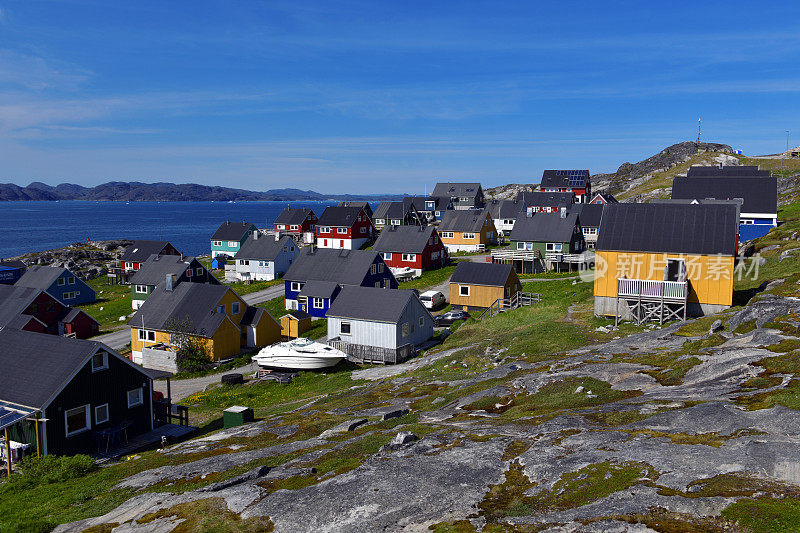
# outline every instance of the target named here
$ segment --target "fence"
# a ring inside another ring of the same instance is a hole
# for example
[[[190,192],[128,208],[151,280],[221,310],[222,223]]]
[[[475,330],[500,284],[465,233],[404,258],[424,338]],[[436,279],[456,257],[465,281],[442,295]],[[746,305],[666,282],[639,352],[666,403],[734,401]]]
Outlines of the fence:
[[[332,347],[348,354],[348,360],[358,363],[366,363],[395,364],[406,360],[415,354],[415,348],[410,343],[394,349],[349,343],[337,338],[328,341],[328,344]]]

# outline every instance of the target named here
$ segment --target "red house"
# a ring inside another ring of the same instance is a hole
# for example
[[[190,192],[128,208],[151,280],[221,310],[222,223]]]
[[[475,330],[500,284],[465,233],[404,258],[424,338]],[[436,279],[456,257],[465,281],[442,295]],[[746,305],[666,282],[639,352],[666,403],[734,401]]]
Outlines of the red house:
[[[381,253],[384,261],[393,269],[411,268],[418,277],[423,270],[438,268],[445,265],[448,259],[447,250],[434,226],[391,226],[384,229],[380,234],[373,248],[374,251]]]
[[[327,208],[319,218],[316,229],[317,235],[316,241],[319,248],[351,249],[358,249],[373,238],[375,234],[375,229],[365,208],[360,206],[337,206]]]
[[[572,192],[575,196],[575,203],[587,203],[591,196],[591,186],[589,172],[588,170],[544,170],[539,189],[546,192]]]
[[[23,287],[0,285],[0,327],[6,327],[34,332],[73,336],[79,338],[88,338],[97,334],[99,330],[99,323],[84,311],[66,306],[47,293],[39,289]]]
[[[286,207],[278,216],[274,222],[274,231],[296,237],[300,236],[304,233],[314,232],[318,218],[311,209]]]
[[[120,258],[119,273],[119,283],[128,283],[131,276],[141,268],[142,264],[146,262],[151,255],[181,255],[173,245],[167,241],[137,240],[127,248]]]

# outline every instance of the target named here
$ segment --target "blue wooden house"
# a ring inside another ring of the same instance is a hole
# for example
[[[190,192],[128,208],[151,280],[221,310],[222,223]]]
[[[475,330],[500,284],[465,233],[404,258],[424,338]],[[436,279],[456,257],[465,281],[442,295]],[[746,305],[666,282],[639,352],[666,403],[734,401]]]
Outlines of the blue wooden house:
[[[351,286],[377,287],[387,289],[397,289],[398,284],[390,269],[379,253],[373,251],[355,250],[314,249],[306,248],[296,259],[284,276],[285,294],[285,305],[288,310],[300,309],[314,317],[325,318],[330,305],[337,297],[342,287]]]
[[[92,288],[71,271],[65,268],[35,265],[30,267],[24,275],[16,282],[16,286],[38,289],[46,292],[65,306],[73,306],[94,303],[96,299],[96,293]]]
[[[249,236],[258,231],[256,225],[245,221],[239,222],[232,222],[229,220],[220,225],[211,238],[211,256],[214,258],[219,255],[224,255],[230,258],[234,257]]]
[[[14,284],[26,271],[27,267],[22,261],[14,260],[8,260],[4,261],[0,261],[0,284]]]

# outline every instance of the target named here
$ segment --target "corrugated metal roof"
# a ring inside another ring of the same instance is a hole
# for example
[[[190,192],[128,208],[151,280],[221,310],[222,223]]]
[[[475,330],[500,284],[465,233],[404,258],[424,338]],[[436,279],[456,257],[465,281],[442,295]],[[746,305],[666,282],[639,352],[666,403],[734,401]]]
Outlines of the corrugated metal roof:
[[[179,277],[183,274],[193,261],[196,261],[194,257],[187,257],[181,258],[180,256],[172,255],[159,256],[154,254],[147,259],[141,266],[139,270],[131,277],[130,282],[133,285],[157,285],[164,282],[167,274],[173,274]]]
[[[517,202],[527,207],[556,207],[560,205],[572,204],[574,199],[573,193],[564,193],[540,191],[520,191],[517,196]]]

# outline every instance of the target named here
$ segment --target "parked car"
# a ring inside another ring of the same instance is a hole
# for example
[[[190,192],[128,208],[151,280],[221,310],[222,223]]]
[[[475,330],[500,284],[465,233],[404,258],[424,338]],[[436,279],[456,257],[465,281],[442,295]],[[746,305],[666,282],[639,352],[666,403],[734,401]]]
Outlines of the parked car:
[[[445,297],[443,293],[439,291],[435,291],[431,290],[423,293],[420,297],[420,299],[425,307],[428,309],[433,309],[438,307],[446,302]]]
[[[449,326],[456,322],[460,320],[464,320],[468,319],[471,315],[467,312],[462,310],[454,310],[435,317],[435,325],[440,327]]]

